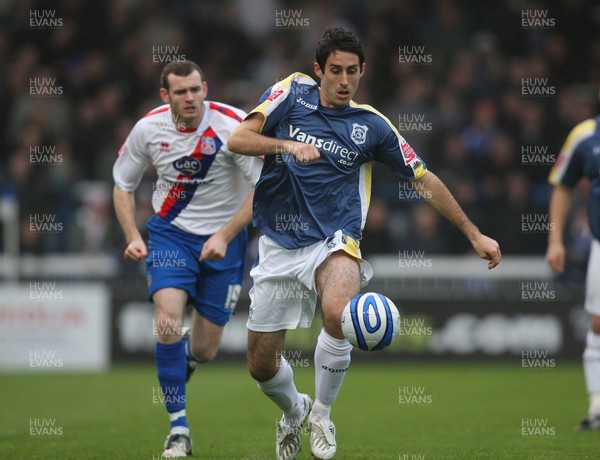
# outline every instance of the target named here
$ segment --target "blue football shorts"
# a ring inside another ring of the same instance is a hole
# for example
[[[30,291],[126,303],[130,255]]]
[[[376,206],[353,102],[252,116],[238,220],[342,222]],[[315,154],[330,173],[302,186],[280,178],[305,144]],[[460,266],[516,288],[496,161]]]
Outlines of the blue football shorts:
[[[147,226],[149,234],[148,245],[148,255],[146,259],[147,277],[150,301],[157,290],[164,288],[176,288],[184,290],[188,293],[188,304],[192,305],[198,313],[216,325],[223,326],[228,322],[236,306],[243,279],[244,260],[247,242],[247,229],[243,230],[229,243],[225,257],[219,261],[198,260],[204,244],[211,235],[204,236],[191,234],[172,225],[156,214],[148,220]]]

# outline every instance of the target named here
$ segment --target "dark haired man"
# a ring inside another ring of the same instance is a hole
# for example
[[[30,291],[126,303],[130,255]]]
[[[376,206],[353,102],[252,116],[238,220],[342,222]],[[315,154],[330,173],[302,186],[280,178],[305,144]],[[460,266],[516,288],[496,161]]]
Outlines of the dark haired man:
[[[267,90],[260,99],[260,103],[230,136],[228,146],[232,151],[245,155],[265,155],[265,163],[255,191],[253,224],[263,233],[259,245],[259,262],[251,272],[253,282],[249,320],[248,355],[249,370],[261,390],[284,411],[277,428],[276,451],[278,459],[294,459],[300,450],[303,424],[308,418],[312,456],[321,459],[331,459],[336,453],[335,427],[330,418],[330,408],[336,398],[349,365],[352,347],[342,334],[340,317],[345,305],[372,276],[370,264],[361,258],[359,243],[369,204],[372,160],[380,161],[395,171],[404,179],[416,181],[432,205],[464,233],[479,256],[489,260],[488,267],[493,268],[501,261],[498,243],[479,232],[438,178],[426,169],[425,164],[386,118],[370,106],[356,104],[352,100],[365,69],[363,47],[354,34],[340,27],[326,30],[317,46],[314,70],[320,81],[320,86],[307,75],[295,73]],[[320,298],[324,325],[317,342],[314,359],[315,369],[315,401],[296,390],[291,367],[282,354],[286,330],[311,326],[317,298]]]
[[[158,377],[172,426],[161,457],[168,458],[186,457],[191,454],[190,432],[186,416],[185,384],[197,362],[206,363],[215,358],[224,328],[235,308],[241,286],[247,236],[246,228],[251,218],[252,191],[262,168],[262,160],[232,154],[226,147],[229,134],[243,119],[245,112],[231,106],[205,100],[208,85],[203,79],[201,69],[192,61],[169,63],[162,71],[160,95],[165,104],[150,112],[135,125],[121,149],[113,169],[115,210],[127,242],[124,257],[132,261],[146,261],[150,299],[155,304],[156,354]],[[155,213],[148,221],[149,242],[147,248],[136,225],[134,193],[149,163],[155,167],[158,177],[154,187],[152,200]],[[193,306],[191,332],[181,335],[185,308],[189,303]]]

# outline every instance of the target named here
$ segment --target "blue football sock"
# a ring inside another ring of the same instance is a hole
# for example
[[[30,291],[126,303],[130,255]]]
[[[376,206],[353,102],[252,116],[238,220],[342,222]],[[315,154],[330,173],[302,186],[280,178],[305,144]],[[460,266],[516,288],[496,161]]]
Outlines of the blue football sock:
[[[163,394],[165,405],[171,421],[171,427],[172,433],[174,428],[179,428],[179,430],[175,430],[185,432],[189,427],[186,417],[185,409],[186,407],[186,365],[185,342],[179,341],[171,344],[166,344],[156,343],[155,355],[158,372],[158,377]]]

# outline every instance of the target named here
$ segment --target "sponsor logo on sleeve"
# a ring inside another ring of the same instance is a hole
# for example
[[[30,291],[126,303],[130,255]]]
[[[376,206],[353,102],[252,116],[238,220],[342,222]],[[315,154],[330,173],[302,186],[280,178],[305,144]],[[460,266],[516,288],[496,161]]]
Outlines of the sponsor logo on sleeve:
[[[277,88],[273,88],[271,92],[271,93],[267,99],[269,101],[273,101],[277,98],[282,94],[283,94],[285,90],[283,88],[279,87]]]
[[[402,136],[401,138],[400,145],[405,165],[408,165],[417,158],[415,153],[413,149],[406,141]]]

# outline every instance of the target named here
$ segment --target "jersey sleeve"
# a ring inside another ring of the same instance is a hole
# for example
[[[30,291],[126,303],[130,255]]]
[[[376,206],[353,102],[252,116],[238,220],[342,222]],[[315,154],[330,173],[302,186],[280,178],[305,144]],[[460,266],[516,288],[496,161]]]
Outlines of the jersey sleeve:
[[[245,111],[232,106],[227,106],[224,104],[220,104],[219,107],[225,107],[234,112],[237,118],[231,116],[226,119],[227,124],[222,125],[217,134],[224,140],[221,148],[224,155],[230,158],[241,172],[244,178],[248,183],[253,190],[259,178],[262,170],[263,162],[262,157],[258,157],[241,155],[230,151],[227,147],[227,141],[231,132],[240,124],[240,120],[244,119],[247,115]],[[221,108],[219,112],[225,112]]]
[[[397,173],[403,178],[409,180],[415,180],[420,178],[426,174],[427,170],[426,165],[409,144],[399,133],[387,118],[383,117],[387,126],[383,126],[383,132],[382,139],[375,154],[375,159],[384,164]]]
[[[263,134],[268,134],[274,129],[281,120],[283,120],[291,108],[294,94],[300,94],[302,85],[316,85],[315,81],[307,75],[296,72],[271,87],[265,91],[259,100],[259,105],[248,114],[261,113],[264,117],[264,121],[260,132]]]
[[[596,128],[596,124],[595,120],[591,119],[583,122],[576,126],[570,133],[562,147],[558,157],[552,168],[548,179],[549,183],[555,186],[562,185],[573,188],[584,175],[584,153],[583,143],[594,134]]]
[[[242,173],[244,177],[253,190],[260,177],[263,165],[263,161],[262,157],[246,156],[234,154],[233,158],[235,163]]]
[[[139,121],[134,127],[125,141],[119,152],[117,159],[113,167],[113,178],[117,186],[123,191],[132,192],[136,190],[149,163],[150,159],[143,137],[143,128]]]

